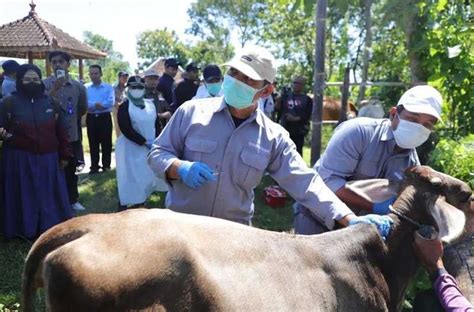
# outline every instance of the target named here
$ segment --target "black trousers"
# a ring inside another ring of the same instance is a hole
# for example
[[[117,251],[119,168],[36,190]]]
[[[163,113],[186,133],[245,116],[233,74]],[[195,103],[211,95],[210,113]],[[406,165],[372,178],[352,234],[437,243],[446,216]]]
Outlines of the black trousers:
[[[300,134],[290,133],[290,138],[292,139],[296,146],[296,148],[298,152],[302,157],[303,155],[303,150],[305,135]]]
[[[102,168],[110,169],[112,146],[112,119],[110,113],[103,113],[101,114],[87,114],[86,121],[87,129],[91,158],[91,170],[99,170],[100,149],[102,153]]]
[[[82,147],[81,141],[73,141],[75,142],[70,142],[70,146],[73,152],[74,156],[70,158],[68,163],[66,167],[64,168],[66,184],[69,197],[70,204],[73,204],[77,202],[79,197],[78,188],[78,178],[76,174],[76,169],[78,162],[78,157],[77,152],[81,145]]]

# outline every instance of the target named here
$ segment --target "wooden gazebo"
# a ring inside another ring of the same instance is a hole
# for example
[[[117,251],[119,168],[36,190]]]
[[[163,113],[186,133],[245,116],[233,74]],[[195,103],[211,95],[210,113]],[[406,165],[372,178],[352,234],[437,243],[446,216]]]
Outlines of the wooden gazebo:
[[[79,61],[79,75],[81,80],[83,77],[83,59],[94,59],[105,58],[107,54],[97,50],[71,36],[55,26],[41,19],[35,11],[36,6],[33,1],[30,5],[31,9],[28,15],[23,18],[4,25],[0,26],[0,56],[28,59],[30,64],[35,59],[44,59],[46,63],[46,70],[48,77],[51,73],[51,67],[47,58],[49,51],[60,50],[68,53]]]

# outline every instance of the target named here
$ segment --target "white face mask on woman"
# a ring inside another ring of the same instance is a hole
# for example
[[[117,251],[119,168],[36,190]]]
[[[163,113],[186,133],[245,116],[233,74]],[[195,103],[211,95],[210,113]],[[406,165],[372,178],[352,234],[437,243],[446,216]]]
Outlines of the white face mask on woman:
[[[399,121],[397,128],[393,132],[396,143],[399,147],[406,149],[410,149],[418,147],[426,141],[430,135],[431,131],[422,125],[417,123],[405,120],[398,117]]]
[[[129,92],[130,96],[135,99],[139,99],[143,98],[145,91],[144,89],[130,89]]]

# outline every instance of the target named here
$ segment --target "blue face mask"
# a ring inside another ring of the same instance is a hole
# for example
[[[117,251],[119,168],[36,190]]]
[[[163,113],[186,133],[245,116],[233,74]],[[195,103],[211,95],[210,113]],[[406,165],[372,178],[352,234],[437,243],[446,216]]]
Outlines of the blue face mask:
[[[222,82],[219,82],[215,83],[206,83],[206,87],[208,91],[209,94],[213,96],[217,95],[220,91],[221,90]]]
[[[255,89],[240,81],[228,75],[225,75],[222,87],[224,95],[225,102],[229,105],[238,109],[242,109],[251,106],[256,93],[264,89]]]

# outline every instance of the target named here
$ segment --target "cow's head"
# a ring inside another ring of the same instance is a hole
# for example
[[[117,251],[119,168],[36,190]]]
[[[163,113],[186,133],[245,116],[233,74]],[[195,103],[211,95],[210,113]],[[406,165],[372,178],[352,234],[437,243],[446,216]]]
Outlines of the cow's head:
[[[420,166],[408,168],[405,173],[407,185],[411,185],[417,193],[417,199],[412,202],[413,205],[418,205],[425,208],[425,211],[418,211],[422,223],[431,223],[437,228],[441,240],[446,243],[451,243],[462,236],[466,232],[471,232],[474,227],[474,212],[471,206],[471,200],[472,192],[470,188],[466,183],[442,173],[438,172],[427,166]],[[408,196],[414,193],[409,193],[402,192],[401,197]],[[411,207],[416,211],[420,207]]]

